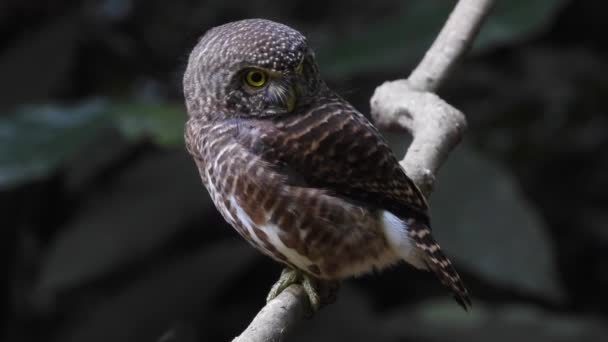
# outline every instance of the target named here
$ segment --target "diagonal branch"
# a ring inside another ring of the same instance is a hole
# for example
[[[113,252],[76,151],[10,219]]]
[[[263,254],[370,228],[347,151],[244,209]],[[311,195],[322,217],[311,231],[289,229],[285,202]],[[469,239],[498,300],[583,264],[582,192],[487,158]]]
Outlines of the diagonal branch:
[[[233,342],[283,341],[288,332],[295,326],[297,322],[303,319],[310,310],[308,302],[308,298],[302,286],[298,285],[292,285],[287,288],[277,297],[265,305],[242,334],[233,340]]]
[[[493,4],[494,0],[459,0],[439,35],[420,63],[408,78],[385,83],[377,88],[371,100],[371,112],[376,125],[382,128],[400,127],[412,133],[413,141],[401,163],[408,175],[421,189],[426,196],[431,193],[436,173],[451,151],[459,142],[466,127],[466,119],[462,113],[448,104],[433,93],[447,77],[454,66],[470,47],[482,23]],[[264,307],[241,335],[235,338],[232,342],[267,341],[283,341],[287,333],[300,320],[304,318],[307,305],[307,296],[299,285],[292,285]]]
[[[419,64],[413,71],[408,79],[411,87],[420,91],[435,92],[447,77],[457,63],[468,50],[474,41],[475,37],[479,31],[482,24],[494,3],[494,0],[460,0],[455,7],[438,36]]]
[[[413,139],[401,164],[411,179],[417,184],[424,194],[428,197],[432,191],[436,173],[454,147],[460,142],[466,128],[466,119],[463,114],[433,93],[445,80],[455,65],[467,51],[472,44],[479,29],[494,3],[494,0],[460,0],[452,12],[438,36],[419,64],[408,78],[384,83],[376,89],[371,101],[371,114],[378,128],[391,128],[398,127],[409,131]]]

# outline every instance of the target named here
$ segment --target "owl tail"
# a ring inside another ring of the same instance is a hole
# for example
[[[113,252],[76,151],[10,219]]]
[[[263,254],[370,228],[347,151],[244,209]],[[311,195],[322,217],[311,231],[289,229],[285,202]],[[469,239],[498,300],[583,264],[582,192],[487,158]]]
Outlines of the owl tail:
[[[441,249],[432,236],[429,227],[425,224],[410,221],[408,225],[410,238],[421,251],[420,255],[429,270],[433,272],[443,285],[451,291],[455,299],[463,308],[466,312],[471,306],[471,301],[467,290],[460,277],[448,258],[443,253]]]

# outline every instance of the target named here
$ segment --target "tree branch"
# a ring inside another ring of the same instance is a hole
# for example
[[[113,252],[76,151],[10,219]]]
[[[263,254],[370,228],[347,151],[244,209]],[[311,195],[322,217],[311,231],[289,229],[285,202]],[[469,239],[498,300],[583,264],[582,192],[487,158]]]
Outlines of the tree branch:
[[[466,120],[463,114],[432,93],[441,85],[455,65],[471,45],[482,23],[493,4],[494,0],[460,0],[455,7],[438,36],[420,63],[408,78],[385,83],[378,87],[371,99],[371,113],[376,125],[381,128],[403,128],[411,133],[413,140],[401,164],[409,176],[420,188],[427,197],[431,194],[436,173],[451,151],[460,141],[466,127]],[[307,297],[300,286],[292,285],[264,307],[241,335],[233,340],[238,342],[261,341],[283,341],[286,334],[300,320],[304,318],[307,306]]]
[[[460,0],[457,4],[447,20],[444,26],[423,59],[410,75],[408,81],[413,89],[430,92],[435,92],[452,70],[455,65],[468,50],[472,44],[484,20],[487,16],[495,1],[493,0]]]
[[[457,4],[435,41],[407,80],[403,79],[385,83],[378,87],[371,99],[371,115],[378,128],[391,128],[398,127],[409,131],[413,139],[401,163],[408,175],[428,198],[432,190],[436,173],[449,154],[461,139],[466,128],[466,119],[462,113],[432,93],[441,85],[455,65],[470,47],[483,21],[487,16],[495,0],[460,0]]]
[[[270,302],[258,313],[251,323],[242,334],[234,339],[233,342],[249,342],[270,341],[275,342],[283,341],[284,337],[295,325],[296,323],[304,317],[309,310],[308,298],[303,288],[299,285],[291,285]]]

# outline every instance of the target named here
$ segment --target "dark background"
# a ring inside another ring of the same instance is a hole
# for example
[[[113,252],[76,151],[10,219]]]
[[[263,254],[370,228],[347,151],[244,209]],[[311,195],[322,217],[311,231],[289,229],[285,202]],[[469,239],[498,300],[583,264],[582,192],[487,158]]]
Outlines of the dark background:
[[[2,0],[0,10],[0,341],[226,341],[240,333],[263,304],[267,291],[278,276],[281,267],[254,251],[227,226],[213,207],[184,148],[181,130],[185,119],[180,79],[190,50],[205,29],[233,20],[258,16],[284,22],[304,32],[316,50],[322,73],[330,85],[365,113],[374,88],[386,80],[406,77],[431,43],[455,2],[447,1],[253,1],[133,0],[67,1]],[[441,171],[431,202],[435,234],[458,267],[473,294],[474,310],[464,314],[430,275],[401,266],[344,283],[338,301],[298,327],[292,341],[600,341],[608,338],[608,175],[608,72],[605,17],[608,1],[520,0],[501,1],[483,28],[474,48],[438,94],[466,113],[470,123],[466,138]],[[403,155],[408,142],[405,133],[388,135],[398,155]]]

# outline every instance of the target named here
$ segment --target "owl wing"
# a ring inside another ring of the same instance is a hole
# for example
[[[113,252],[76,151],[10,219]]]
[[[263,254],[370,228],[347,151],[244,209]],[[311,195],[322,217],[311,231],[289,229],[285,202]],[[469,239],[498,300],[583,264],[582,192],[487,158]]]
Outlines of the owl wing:
[[[251,126],[243,131],[250,132],[242,140],[252,151],[270,162],[284,174],[291,183],[302,186],[323,188],[337,195],[352,201],[375,205],[404,218],[414,218],[428,224],[427,204],[425,198],[417,187],[407,176],[395,157],[387,143],[376,129],[364,116],[342,101],[319,107],[303,115],[281,117],[268,120],[258,120],[242,123]]]
[[[241,143],[257,155],[261,156],[290,182],[297,186],[322,188],[347,200],[362,203],[367,206],[374,206],[391,212],[407,222],[410,238],[423,253],[425,264],[452,293],[456,300],[466,309],[471,305],[468,293],[458,274],[431,235],[427,203],[425,197],[403,170],[387,143],[373,125],[361,114],[345,102],[337,102],[321,106],[302,115],[274,118],[270,120],[255,120],[241,123],[247,134],[239,134]]]

